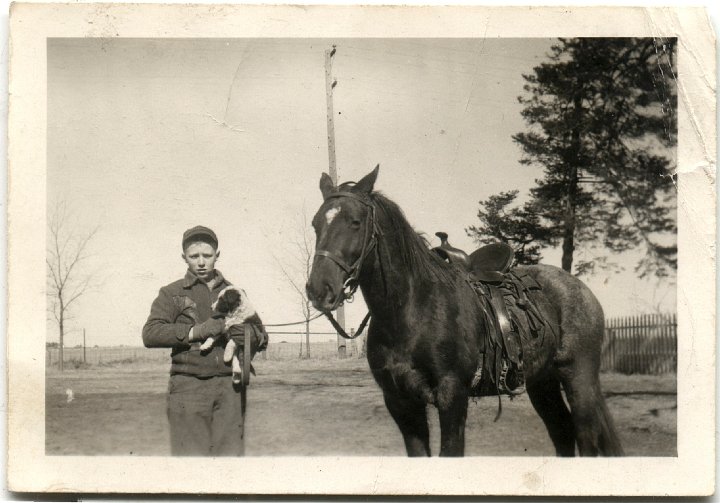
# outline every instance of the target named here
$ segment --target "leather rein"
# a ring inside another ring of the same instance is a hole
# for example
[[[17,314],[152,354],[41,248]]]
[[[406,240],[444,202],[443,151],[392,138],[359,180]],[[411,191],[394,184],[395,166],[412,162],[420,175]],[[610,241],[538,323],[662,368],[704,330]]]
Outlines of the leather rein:
[[[359,285],[358,278],[364,262],[367,257],[378,245],[378,236],[380,232],[376,225],[375,214],[375,208],[366,198],[351,192],[341,191],[328,195],[325,200],[334,198],[347,197],[357,200],[369,208],[366,218],[365,234],[363,240],[363,245],[359,258],[352,264],[348,264],[340,255],[335,252],[320,249],[315,251],[315,257],[321,256],[330,259],[344,271],[348,276],[343,286],[342,296],[341,294],[329,312],[324,313],[339,335],[346,339],[353,339],[361,335],[371,316],[369,310],[354,335],[348,335],[331,313],[346,301],[351,302]]]

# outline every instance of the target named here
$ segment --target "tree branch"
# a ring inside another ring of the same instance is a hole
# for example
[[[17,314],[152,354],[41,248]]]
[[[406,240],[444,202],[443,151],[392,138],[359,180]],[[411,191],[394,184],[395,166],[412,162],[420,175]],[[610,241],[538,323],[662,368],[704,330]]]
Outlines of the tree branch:
[[[71,217],[66,201],[57,201],[48,220],[49,242],[46,259],[47,294],[50,299],[48,306],[60,330],[61,339],[66,330],[65,325],[66,321],[72,319],[68,310],[84,294],[89,290],[94,274],[78,277],[78,272],[81,264],[88,257],[87,248],[101,227],[97,226],[85,234],[76,227],[67,225]]]

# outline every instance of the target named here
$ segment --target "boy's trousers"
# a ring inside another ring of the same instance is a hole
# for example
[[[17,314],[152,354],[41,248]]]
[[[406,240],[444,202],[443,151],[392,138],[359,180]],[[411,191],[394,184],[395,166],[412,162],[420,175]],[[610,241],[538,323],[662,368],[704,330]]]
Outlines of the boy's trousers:
[[[241,384],[233,384],[231,376],[224,376],[201,378],[187,375],[175,374],[170,377],[167,405],[167,412],[170,428],[171,454],[175,456],[244,456],[244,424],[246,404],[246,388]]]

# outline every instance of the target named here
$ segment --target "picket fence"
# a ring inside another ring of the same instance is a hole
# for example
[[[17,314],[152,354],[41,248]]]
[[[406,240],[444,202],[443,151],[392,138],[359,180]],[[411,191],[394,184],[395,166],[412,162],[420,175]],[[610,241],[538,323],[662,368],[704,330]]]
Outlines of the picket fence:
[[[677,368],[677,322],[675,314],[649,314],[643,315],[607,319],[601,357],[601,372],[615,372],[627,374],[654,374],[675,373]]]

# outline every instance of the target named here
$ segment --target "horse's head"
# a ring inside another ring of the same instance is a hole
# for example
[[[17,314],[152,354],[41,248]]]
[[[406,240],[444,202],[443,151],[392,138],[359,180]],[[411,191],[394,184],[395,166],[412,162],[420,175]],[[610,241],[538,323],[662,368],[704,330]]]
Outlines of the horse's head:
[[[316,309],[326,312],[336,309],[346,298],[346,287],[354,292],[363,262],[376,243],[374,209],[369,196],[373,189],[379,170],[379,164],[374,170],[355,184],[346,183],[337,188],[328,175],[323,173],[320,180],[320,188],[324,200],[312,222],[316,235],[316,251],[309,279],[306,288],[309,298]]]

